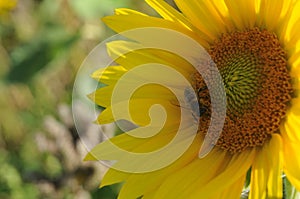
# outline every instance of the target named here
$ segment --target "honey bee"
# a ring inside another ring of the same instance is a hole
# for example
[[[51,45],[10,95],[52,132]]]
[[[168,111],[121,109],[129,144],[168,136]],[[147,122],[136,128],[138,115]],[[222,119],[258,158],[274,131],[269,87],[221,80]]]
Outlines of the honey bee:
[[[195,91],[191,88],[189,87],[185,88],[184,93],[184,99],[188,109],[191,110],[193,117],[196,122],[198,122],[201,115],[205,114],[207,112],[208,108],[205,104],[201,103],[201,97],[202,99],[201,92],[203,91],[208,88],[206,86],[197,90],[197,96],[195,95]]]
[[[191,112],[195,122],[198,124],[200,117],[201,117],[209,112],[208,110],[209,108],[209,98],[207,92],[208,87],[204,86],[197,90],[197,97],[194,92],[195,92],[192,88],[188,87],[184,90],[184,99],[186,104]],[[214,144],[212,144],[211,140],[205,141],[204,139],[204,141],[199,152],[199,158],[201,158],[205,157],[214,146]]]

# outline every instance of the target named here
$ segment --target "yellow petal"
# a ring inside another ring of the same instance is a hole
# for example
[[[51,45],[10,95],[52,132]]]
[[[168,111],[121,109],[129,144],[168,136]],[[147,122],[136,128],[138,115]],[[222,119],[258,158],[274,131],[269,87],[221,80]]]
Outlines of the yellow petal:
[[[176,99],[174,95],[171,91],[164,87],[160,85],[154,84],[148,84],[143,86],[142,86],[135,91],[131,96],[128,96],[129,100],[130,98],[139,99],[150,99],[154,100],[158,98],[158,96],[161,100],[172,101],[176,102]],[[94,101],[97,104],[103,107],[107,107],[111,106],[111,102],[112,94],[116,91],[115,86],[116,85],[110,85],[112,86],[107,86],[99,89],[97,90],[93,93],[89,95],[90,99]],[[123,96],[127,95],[126,91],[119,89],[115,94],[117,97],[115,101],[113,102],[118,103],[124,100]],[[128,82],[129,85],[134,84],[136,80],[138,83],[137,78],[132,82]],[[122,82],[125,86],[127,82]]]
[[[112,185],[113,184],[122,182],[126,180],[132,174],[120,171],[110,168],[105,174],[101,182],[100,187],[101,188],[108,185]]]
[[[145,14],[137,11],[135,10],[124,8],[118,8],[120,9],[115,9],[115,14],[118,15],[132,15],[130,14],[134,15],[149,16]]]
[[[242,31],[246,29],[247,28],[253,28],[255,24],[256,18],[255,2],[254,0],[250,0],[240,1],[238,3],[234,0],[225,0],[226,5],[228,9],[229,15],[229,16],[232,20],[237,28]]]
[[[171,67],[187,78],[194,72],[194,70],[191,64],[187,62],[184,58],[180,57],[169,52],[157,49],[145,49],[140,45],[132,42],[120,41],[111,42],[107,45],[108,47],[108,51],[111,57],[118,63],[124,67],[128,70],[130,70],[135,67],[145,64],[155,63],[160,64]],[[156,70],[154,69],[153,73],[160,74],[160,70]],[[148,76],[144,77],[145,78]],[[176,82],[178,81],[173,81]]]
[[[147,142],[150,140],[135,138],[127,134],[128,133],[123,133],[119,135],[111,138],[102,142],[95,147],[86,155],[85,160],[90,160],[94,161],[96,160],[100,160],[100,158],[98,158],[102,155],[98,153],[109,153],[110,151],[110,144],[107,142],[110,142],[123,149],[127,151],[135,151],[135,149]],[[112,172],[112,176],[114,174],[113,170]],[[162,139],[165,139],[163,136]]]
[[[180,23],[181,24],[187,28],[193,31],[196,31],[197,33],[197,30],[191,22],[187,20],[184,16],[163,0],[146,0],[147,3],[153,8],[164,18],[168,20],[169,20]]]
[[[127,199],[128,198],[136,198],[139,196],[143,195],[145,193],[146,197],[144,196],[146,198],[153,198],[157,188],[160,186],[161,182],[178,170],[179,170],[193,160],[197,154],[199,149],[199,144],[198,142],[194,142],[188,151],[175,162],[169,166],[160,170],[153,172],[141,174],[136,174],[132,175],[127,179],[122,188],[119,197]]]
[[[294,24],[290,25],[292,26],[291,28],[289,40],[286,45],[287,46],[293,46],[298,43],[300,42],[300,38],[299,34],[300,28],[300,18],[299,16],[297,20]],[[299,9],[300,11],[300,8]]]
[[[296,98],[295,98],[291,100],[291,107],[292,107],[290,111],[296,116],[300,117],[300,97]]]
[[[215,7],[216,10],[223,20],[227,22],[227,19],[226,19],[228,16],[228,9],[225,2],[224,1],[224,0],[223,1],[217,0],[211,0],[213,7]]]
[[[299,78],[300,76],[300,65],[299,67],[300,61],[300,49],[298,51],[295,51],[294,49],[290,49],[291,52],[290,53],[289,52],[290,56],[288,60],[289,67],[291,67],[291,76],[294,78]],[[293,48],[294,48],[295,45],[293,45]],[[300,47],[300,46],[299,44],[299,49]]]
[[[267,185],[268,193],[268,198],[282,198],[282,192],[283,194],[282,185],[282,172],[283,164],[282,166],[283,161],[282,152],[282,141],[281,136],[277,134],[273,134],[268,148],[268,154],[270,166],[270,168]]]
[[[251,179],[250,190],[249,199],[266,198],[266,190],[268,174],[267,172],[268,170],[268,155],[270,155],[271,154],[267,154],[266,147],[265,147],[261,150],[260,150],[255,158],[252,168],[251,173]]]
[[[265,144],[261,150],[259,151],[257,156],[253,164],[252,169],[251,175],[250,194],[249,199],[261,198],[282,198],[282,177],[281,179],[283,165],[282,148],[282,140],[280,134],[273,134],[270,142]]]
[[[143,193],[147,193],[145,198],[149,198],[156,192],[151,190],[157,185],[160,184],[162,180],[168,176],[176,170],[180,169],[187,164],[193,159],[194,159],[197,154],[199,150],[199,145],[197,140],[200,138],[196,138],[195,141],[183,156],[182,156],[175,162],[169,166],[160,170],[154,172],[141,174],[125,173],[127,172],[118,171],[112,168],[108,170],[103,179],[101,183],[101,187],[124,181],[127,181],[124,185],[124,191],[121,191],[122,195],[126,195],[126,191],[131,192],[137,196]],[[110,140],[123,149],[130,151],[137,151],[132,148],[144,148],[146,142],[147,142],[153,146],[152,142],[156,143],[156,139],[146,140],[137,139],[132,137],[127,134],[122,134],[115,137]],[[137,181],[141,181],[144,183],[134,183]],[[199,137],[201,135],[196,135]]]
[[[226,190],[221,193],[220,193],[217,195],[212,197],[211,199],[235,199],[240,198],[244,185],[246,177],[244,174],[243,176],[231,185],[230,186],[226,188]]]
[[[273,134],[270,142],[265,144],[262,149],[260,149],[257,156],[254,161],[252,168],[251,175],[250,193],[249,197],[250,199],[263,198],[282,198],[282,177],[281,179],[283,165],[282,167],[283,160],[282,157],[282,140],[280,134]]]
[[[281,20],[277,23],[278,25],[278,29],[276,32],[279,37],[281,42],[285,44],[285,48],[289,51],[290,51],[290,49],[294,47],[295,43],[291,43],[291,38],[297,35],[291,34],[291,30],[294,28],[297,28],[297,22],[299,18],[299,13],[300,5],[299,1],[288,0],[283,2],[283,8],[280,16]]]
[[[128,102],[126,101],[122,101],[106,108],[99,116],[97,120],[100,124],[104,124],[111,123],[118,120],[127,120],[132,122],[138,125],[143,126],[150,124],[151,118],[149,115],[151,110],[150,108],[154,105],[158,105],[165,109],[166,112],[161,112],[164,110],[159,110],[159,112],[155,112],[155,114],[166,114],[167,118],[166,124],[172,124],[177,123],[180,119],[180,109],[172,104],[168,101],[159,99],[132,99]]]
[[[166,167],[173,163],[186,152],[191,145],[193,141],[195,136],[191,136],[190,133],[192,129],[190,128],[181,130],[181,135],[173,137],[174,139],[168,135],[163,134],[159,135],[146,139],[141,139],[145,142],[138,148],[144,150],[141,154],[140,152],[137,153],[130,151],[125,150],[121,148],[114,143],[109,141],[106,141],[98,145],[94,148],[91,151],[86,157],[85,160],[113,160],[112,167],[119,170],[134,173],[142,173],[149,172],[161,169]],[[148,150],[153,148],[158,150],[148,151]]]
[[[300,141],[299,128],[300,128],[299,123],[299,116],[296,116],[290,113],[287,117],[287,119],[286,124],[281,126],[281,132],[283,140],[284,171],[290,181],[298,190],[299,192],[300,188],[300,158],[299,154],[300,148],[300,144],[299,146]]]
[[[300,133],[299,135],[300,129],[300,120],[299,122],[300,117],[296,115],[291,112],[289,112],[288,114],[287,112],[286,120],[283,125],[284,125],[281,129],[284,133],[281,134],[285,137],[286,137],[293,142],[299,142],[300,144]]]
[[[189,190],[191,194],[194,198],[207,198],[211,197],[215,192],[216,194],[216,186],[218,190],[218,191],[222,191],[226,190],[229,186],[236,182],[242,177],[246,174],[252,163],[255,156],[255,150],[248,150],[239,154],[233,155],[232,159],[231,160],[228,164],[229,165],[224,166],[220,173],[217,175],[210,181],[197,189],[194,186],[194,192],[191,190]],[[234,193],[232,194],[236,194],[238,193]],[[197,186],[197,181],[196,184]]]
[[[119,198],[136,198],[142,194],[146,193],[143,198],[151,198],[154,196],[155,190],[152,190],[155,188],[166,178],[175,171],[181,168],[195,158],[199,149],[199,145],[196,141],[188,151],[175,162],[169,166],[160,170],[153,172],[141,174],[137,174],[121,172],[114,169],[109,169],[105,175],[101,183],[101,187],[112,184],[121,182],[126,181],[123,186],[120,193]],[[127,144],[129,146],[131,142],[128,139],[124,140],[124,135],[117,140],[122,140],[123,146]],[[116,143],[120,145],[120,142]],[[132,138],[127,137],[132,140]],[[140,143],[139,145],[144,145]]]
[[[124,31],[132,30],[138,28],[151,27],[164,28],[174,30],[180,32],[193,38],[200,42],[203,46],[208,47],[208,44],[205,39],[202,38],[198,35],[179,23],[174,23],[174,22],[159,18],[149,16],[145,16],[145,14],[134,11],[130,12],[129,13],[127,8],[126,10],[126,14],[120,14],[124,11],[122,9],[118,9],[117,13],[119,13],[117,15],[109,16],[105,17],[102,19],[110,28],[119,33],[120,33]]]
[[[94,73],[90,76],[96,80],[108,85],[115,84],[119,79],[126,71],[126,70],[124,67],[120,66],[110,66],[108,67],[99,69],[94,72],[92,72]]]
[[[287,176],[287,177],[292,184],[299,192],[300,190],[300,159],[299,154],[300,148],[299,143],[294,143],[287,139],[284,139],[284,157],[285,155],[284,162],[284,171]]]
[[[260,5],[259,16],[260,18],[258,19],[260,23],[259,26],[268,28],[266,29],[270,31],[271,31],[275,30],[278,26],[279,20],[286,3],[291,1],[279,0],[275,1],[271,0],[260,0]]]
[[[155,196],[155,192],[156,191],[152,190],[148,192],[143,195],[142,199],[153,199]]]
[[[218,6],[213,3],[212,1],[208,0],[199,1],[195,0],[185,1],[179,0],[175,0],[176,3],[179,8],[188,19],[202,32],[208,37],[205,39],[211,43],[216,39],[217,39],[220,34],[226,32],[226,28],[231,25],[230,24],[226,24],[226,22],[224,22],[224,16],[221,16],[219,11],[217,10]]]
[[[194,191],[194,189],[198,189],[203,186],[215,177],[216,173],[223,164],[226,165],[230,161],[230,157],[227,156],[226,153],[213,149],[205,158],[201,159],[197,158],[184,167],[177,171],[173,173],[167,178],[162,182],[162,184],[156,192],[155,199],[166,198],[178,199],[185,198],[189,198],[184,196],[188,193],[183,193],[186,191],[190,191],[190,188]]]
[[[143,45],[140,44],[136,42],[132,42],[120,40],[118,41],[114,41],[107,43],[107,50],[109,54],[109,56],[114,60],[112,61],[116,61],[120,58],[127,58],[127,54],[131,53],[133,50],[134,52],[144,48]],[[123,65],[126,67],[127,64]],[[117,62],[117,63],[121,64],[118,62]]]
[[[111,103],[111,97],[112,91],[114,86],[105,86],[107,87],[103,87],[88,95],[89,99],[96,103],[98,105],[104,107],[108,107]]]

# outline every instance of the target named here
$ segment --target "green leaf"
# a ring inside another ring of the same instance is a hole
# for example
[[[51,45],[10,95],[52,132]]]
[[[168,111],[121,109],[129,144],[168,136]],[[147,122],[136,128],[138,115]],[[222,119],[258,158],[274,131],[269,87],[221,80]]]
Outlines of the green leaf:
[[[284,177],[283,181],[284,183],[284,193],[285,199],[300,199],[300,192],[298,192],[295,188],[290,182],[287,178],[288,177]]]
[[[251,168],[247,171],[245,185],[245,186],[243,187],[248,188],[249,184],[250,186],[251,174]]]

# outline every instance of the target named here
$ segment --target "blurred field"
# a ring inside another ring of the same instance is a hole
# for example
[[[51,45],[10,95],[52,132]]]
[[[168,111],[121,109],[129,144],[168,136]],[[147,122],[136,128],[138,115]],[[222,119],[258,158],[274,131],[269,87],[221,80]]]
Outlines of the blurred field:
[[[83,162],[82,159],[87,152],[84,146],[80,141],[73,121],[71,109],[73,83],[78,69],[86,56],[96,45],[112,34],[99,19],[103,16],[113,14],[113,9],[119,7],[126,7],[151,12],[144,2],[139,0],[19,0],[16,8],[10,12],[0,17],[0,93],[0,198],[26,199],[35,198],[74,198],[83,199],[96,198],[107,199],[116,198],[118,186],[114,186],[98,189],[101,178],[106,168],[99,163]],[[81,112],[86,125],[84,129],[87,133],[87,139],[101,141],[99,128],[93,128],[91,125],[93,118],[83,105],[78,104],[76,108]],[[88,79],[90,74],[86,74]]]

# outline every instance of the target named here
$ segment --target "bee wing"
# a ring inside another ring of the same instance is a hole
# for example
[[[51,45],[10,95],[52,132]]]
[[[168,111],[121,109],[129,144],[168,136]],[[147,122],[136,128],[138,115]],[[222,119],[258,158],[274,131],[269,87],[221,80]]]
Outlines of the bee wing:
[[[189,110],[195,120],[195,121],[199,121],[200,114],[199,105],[195,91],[190,87],[186,87],[184,91],[184,97],[186,106]]]

